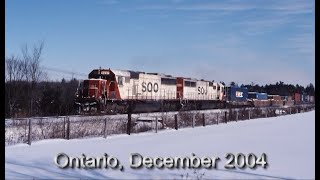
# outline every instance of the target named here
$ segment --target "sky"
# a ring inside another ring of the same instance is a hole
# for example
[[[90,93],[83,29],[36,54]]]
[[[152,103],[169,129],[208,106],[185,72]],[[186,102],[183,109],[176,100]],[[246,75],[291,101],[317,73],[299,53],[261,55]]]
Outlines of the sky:
[[[228,83],[233,81],[239,84],[253,83],[262,85],[281,81],[292,84],[299,84],[305,86],[310,83],[315,83],[315,10],[314,1],[308,0],[267,0],[250,0],[246,1],[234,0],[219,1],[215,0],[163,0],[159,1],[135,0],[56,0],[52,1],[36,0],[5,0],[5,56],[16,55],[21,56],[21,47],[26,44],[33,46],[41,41],[45,42],[41,64],[51,80],[74,77],[85,79],[92,69],[105,68],[165,73],[170,75],[196,78]]]

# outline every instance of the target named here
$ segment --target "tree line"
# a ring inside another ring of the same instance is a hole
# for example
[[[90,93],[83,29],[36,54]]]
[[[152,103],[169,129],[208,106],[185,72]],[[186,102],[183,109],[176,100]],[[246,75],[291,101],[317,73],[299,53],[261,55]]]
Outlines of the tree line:
[[[74,78],[68,81],[63,79],[59,82],[49,81],[46,73],[41,66],[42,57],[44,46],[44,42],[40,42],[32,47],[25,45],[21,48],[21,55],[13,55],[5,57],[5,117],[8,118],[29,117],[38,116],[44,116],[65,115],[74,114],[74,96],[79,83],[79,81]]]
[[[262,85],[252,83],[250,84],[243,85],[245,84],[243,84],[240,86],[248,88],[248,91],[265,93],[274,95],[287,96],[293,96],[295,92],[296,93],[298,93],[313,96],[315,95],[315,88],[313,84],[311,83],[310,83],[305,87],[298,84],[295,85],[291,84],[287,84],[282,81],[279,81],[274,84],[270,84]],[[238,86],[238,84],[234,82],[232,82],[231,81],[230,86]]]

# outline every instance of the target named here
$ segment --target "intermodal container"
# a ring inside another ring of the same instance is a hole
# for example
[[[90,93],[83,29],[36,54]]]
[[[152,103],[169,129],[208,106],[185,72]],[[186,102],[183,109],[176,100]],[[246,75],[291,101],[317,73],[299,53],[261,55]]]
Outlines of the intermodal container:
[[[310,96],[309,98],[311,99],[308,101],[313,102],[314,102],[314,96]]]
[[[256,100],[254,101],[253,102],[255,107],[269,107],[271,105],[271,101],[269,100]]]
[[[284,103],[283,102],[285,101],[281,100],[271,100],[271,105],[275,107],[282,107]]]
[[[263,100],[267,100],[268,99],[268,95],[265,93],[252,92],[248,92],[248,99],[252,99]]]
[[[301,102],[301,97],[300,93],[296,93],[295,92],[294,97],[295,104],[300,104]]]
[[[281,100],[281,96],[277,95],[268,95],[268,97],[267,95],[268,99],[275,100]]]
[[[268,98],[268,97],[267,93],[257,93],[257,99],[260,100],[267,100]]]
[[[309,95],[303,94],[302,99],[303,102],[309,102]]]
[[[228,101],[232,101],[241,102],[247,101],[248,95],[248,89],[245,87],[241,87],[233,86],[228,88]]]
[[[257,92],[248,92],[248,99],[257,99]]]
[[[295,93],[294,95],[294,99],[296,102],[300,102],[301,101],[301,97],[300,93]]]
[[[285,106],[293,106],[294,105],[294,101],[292,100],[287,100],[289,101],[285,101]]]

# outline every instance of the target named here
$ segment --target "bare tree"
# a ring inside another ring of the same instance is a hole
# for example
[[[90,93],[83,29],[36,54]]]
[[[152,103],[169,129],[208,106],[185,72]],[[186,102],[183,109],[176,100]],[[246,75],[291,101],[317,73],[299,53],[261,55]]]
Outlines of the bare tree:
[[[13,109],[16,103],[16,100],[12,98],[14,93],[11,91],[15,88],[12,88],[12,83],[11,85],[14,75],[14,69],[16,61],[17,61],[15,56],[13,55],[10,57],[6,57],[5,62],[5,81],[10,84],[5,86],[5,90],[7,101],[6,99],[8,106],[9,116],[11,117],[13,113]]]
[[[17,65],[16,65],[18,61],[17,57],[13,55],[9,57],[6,57],[5,62],[5,67],[6,81],[11,82],[14,80],[14,72],[15,74],[14,70]]]
[[[10,82],[12,81],[13,67],[13,61],[12,59],[16,58],[13,56],[10,57],[6,57],[5,62],[5,80],[6,82]]]
[[[23,91],[23,81],[26,77],[23,69],[24,69],[25,65],[23,61],[17,56],[11,55],[13,56],[7,57],[5,59],[5,80],[6,84],[5,91],[7,100],[6,101],[6,105],[9,107],[6,107],[9,112],[9,114],[8,114],[10,117],[16,113],[16,109],[21,96],[22,96],[21,92]]]
[[[33,116],[33,104],[36,97],[35,96],[35,91],[34,93],[35,87],[39,81],[43,73],[42,69],[40,68],[41,56],[43,51],[44,45],[44,41],[42,41],[38,44],[34,45],[32,51],[29,51],[29,48],[27,44],[23,46],[21,50],[22,52],[23,57],[24,65],[23,69],[26,76],[26,81],[31,81],[30,88],[30,110],[29,115]]]
[[[27,80],[28,82],[29,80],[34,83],[38,82],[40,80],[42,73],[43,73],[41,68],[40,67],[41,57],[44,46],[44,42],[42,40],[38,45],[34,45],[33,50],[32,52],[29,52],[29,48],[27,44],[22,47],[21,52],[22,50],[23,59],[25,63],[24,74],[28,75]]]

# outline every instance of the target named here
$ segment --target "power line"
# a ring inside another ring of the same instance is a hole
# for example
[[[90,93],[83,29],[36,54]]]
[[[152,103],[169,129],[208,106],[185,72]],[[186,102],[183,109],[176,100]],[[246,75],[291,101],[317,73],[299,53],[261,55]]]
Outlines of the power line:
[[[70,71],[58,68],[54,68],[45,66],[40,67],[43,68],[45,70],[56,72],[67,74],[74,76],[76,75],[77,76],[85,77],[89,76],[87,74],[71,71]]]

